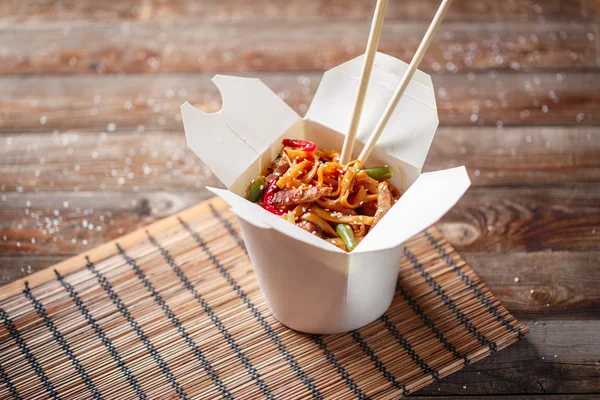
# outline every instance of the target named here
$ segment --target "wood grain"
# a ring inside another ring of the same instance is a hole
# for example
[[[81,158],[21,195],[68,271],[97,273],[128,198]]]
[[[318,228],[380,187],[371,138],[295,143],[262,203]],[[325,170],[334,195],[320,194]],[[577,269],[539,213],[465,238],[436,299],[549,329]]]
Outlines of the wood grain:
[[[15,193],[1,196],[0,220],[0,253],[5,254],[74,255],[93,248],[148,224],[195,205],[212,196],[211,192],[203,191],[134,193],[68,192],[32,193],[21,195]]]
[[[184,133],[154,131],[127,133],[71,132],[62,133],[0,134],[0,179],[6,192],[21,190],[25,192],[40,191],[94,191],[98,190],[115,191],[187,190],[219,185],[219,181],[187,146]],[[494,186],[521,185],[530,183],[549,184],[598,181],[600,174],[600,128],[588,127],[583,129],[569,128],[462,128],[444,127],[438,130],[425,165],[425,172],[465,165],[474,186]]]
[[[66,31],[63,23],[21,24],[0,31],[0,43],[12,43],[0,55],[0,75],[53,74],[126,73],[260,71],[323,71],[364,53],[370,24],[368,20],[351,21],[343,20],[322,21],[294,19],[275,19],[261,29],[256,29],[256,21],[211,21],[181,20],[176,23],[163,22],[133,22],[124,24],[111,22],[73,22]],[[598,56],[593,23],[548,22],[543,24],[532,24],[528,22],[512,22],[509,27],[505,21],[476,25],[454,22],[445,22],[436,34],[420,68],[427,71],[451,73],[495,69],[540,70],[575,67],[580,68],[598,68]],[[426,22],[404,21],[387,21],[384,26],[378,50],[409,62],[430,23]]]
[[[241,19],[283,17],[316,17],[367,18],[371,16],[374,6],[372,0],[357,0],[350,2],[343,0],[298,0],[280,1],[254,0],[250,2],[242,2],[235,0],[224,0],[212,2],[177,0],[130,0],[126,2],[115,0],[106,0],[100,3],[92,0],[63,0],[59,6],[45,0],[32,0],[25,2],[17,0],[7,0],[0,5],[0,22],[22,22],[89,19],[149,20],[178,20],[182,18]],[[540,1],[520,0],[506,1],[484,0],[463,0],[453,5],[445,19],[452,20],[467,20],[484,21],[490,19],[512,19],[537,21],[541,15],[546,19],[587,18],[597,13],[592,1],[578,0],[550,0]],[[387,14],[387,19],[431,19],[438,2],[435,0],[424,0],[416,2],[404,2],[397,0],[389,3]]]
[[[549,321],[541,322],[524,320],[523,323],[529,326],[531,333],[526,339],[480,362],[474,364],[450,376],[419,391],[416,395],[439,395],[461,393],[472,395],[489,395],[491,387],[495,393],[502,395],[515,394],[533,394],[546,395],[566,393],[581,394],[600,392],[600,370],[598,366],[597,347],[600,329],[600,321]]]
[[[30,275],[53,265],[65,259],[65,257],[60,255],[55,256],[33,256],[25,258],[26,257],[12,256],[0,256],[0,285],[6,285],[12,282],[26,277]]]
[[[541,251],[543,252],[516,252],[497,254],[486,252],[465,252],[461,254],[504,305],[520,319],[542,318],[547,319],[600,319],[600,270],[597,266],[600,255],[596,252]]]
[[[14,78],[6,77],[0,78],[1,99],[0,132],[22,132],[35,131],[109,129],[129,131],[136,129],[151,130],[183,130],[179,107],[186,100],[206,111],[215,111],[220,108],[221,100],[217,89],[211,82],[212,74],[171,74],[165,75],[44,76]],[[446,74],[433,76],[441,126],[502,126],[597,125],[599,117],[596,104],[600,103],[600,73],[584,72],[527,74],[523,73]],[[321,74],[255,73],[250,76],[258,77],[301,115],[305,113],[321,78]]]
[[[550,127],[512,128],[488,128],[444,127],[438,129],[425,164],[425,172],[466,165],[473,185],[542,185],[579,182],[597,182],[600,178],[600,169],[596,163],[600,163],[600,127],[574,128]]]
[[[522,250],[530,251],[585,250],[595,251],[600,247],[600,230],[596,231],[600,223],[600,186],[596,183],[591,184],[574,184],[570,185],[504,188],[494,190],[484,187],[472,187],[453,209],[442,219],[439,228],[458,251],[470,250],[498,252]]]

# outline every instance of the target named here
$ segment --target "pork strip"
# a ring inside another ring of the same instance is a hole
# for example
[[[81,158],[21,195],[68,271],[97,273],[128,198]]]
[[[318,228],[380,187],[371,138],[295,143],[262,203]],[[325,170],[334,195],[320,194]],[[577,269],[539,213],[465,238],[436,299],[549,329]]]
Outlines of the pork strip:
[[[288,170],[290,166],[288,162],[282,157],[278,157],[273,164],[273,166],[272,173],[266,177],[267,184],[268,183],[273,179],[277,179],[280,177]]]
[[[310,221],[307,221],[303,220],[299,222],[296,225],[303,229],[310,233],[311,233],[323,239],[323,235],[322,230],[319,226],[314,223]]]
[[[390,192],[388,186],[387,182],[381,182],[378,186],[377,210],[375,214],[373,223],[371,228],[375,226],[383,217],[389,210],[392,206],[392,197]]]
[[[314,202],[321,197],[331,194],[332,188],[328,187],[311,187],[307,189],[293,188],[289,189],[285,189],[275,193],[271,200],[270,204],[278,206],[298,205],[298,204]]]

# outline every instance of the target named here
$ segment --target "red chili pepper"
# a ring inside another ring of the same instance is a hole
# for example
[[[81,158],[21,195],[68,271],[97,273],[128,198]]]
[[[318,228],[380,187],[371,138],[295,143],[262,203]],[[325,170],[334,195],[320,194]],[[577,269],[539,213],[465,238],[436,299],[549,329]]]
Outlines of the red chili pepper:
[[[276,185],[277,181],[276,177],[269,182],[262,199],[262,207],[268,211],[274,214],[278,215],[282,215],[286,213],[286,211],[281,210],[275,207],[271,202],[272,199],[275,193],[278,189]]]
[[[288,146],[301,149],[302,150],[308,152],[312,152],[316,150],[316,144],[310,141],[301,140],[287,139],[283,139],[282,143],[284,146]]]

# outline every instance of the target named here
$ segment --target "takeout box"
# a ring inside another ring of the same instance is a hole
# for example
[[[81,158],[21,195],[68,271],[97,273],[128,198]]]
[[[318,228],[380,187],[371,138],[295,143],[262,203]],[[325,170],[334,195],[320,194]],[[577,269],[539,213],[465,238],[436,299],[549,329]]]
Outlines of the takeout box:
[[[306,116],[302,118],[258,79],[218,75],[212,79],[222,94],[223,108],[214,114],[201,112],[188,103],[182,104],[182,113],[188,145],[214,173],[229,190],[207,188],[227,201],[238,218],[244,240],[266,302],[273,315],[285,325],[299,331],[318,334],[338,333],[359,328],[375,320],[383,314],[393,299],[404,242],[435,222],[454,205],[469,187],[470,182],[464,167],[420,174],[438,124],[437,111],[431,77],[421,71],[417,71],[378,142],[366,166],[389,165],[395,172],[392,183],[406,192],[353,251],[348,253],[244,199],[247,184],[262,172],[279,154],[282,138],[305,139],[315,142],[321,149],[340,149],[349,126],[360,78],[364,55],[325,72]],[[373,68],[353,155],[355,159],[385,108],[408,65],[388,55],[378,53]]]

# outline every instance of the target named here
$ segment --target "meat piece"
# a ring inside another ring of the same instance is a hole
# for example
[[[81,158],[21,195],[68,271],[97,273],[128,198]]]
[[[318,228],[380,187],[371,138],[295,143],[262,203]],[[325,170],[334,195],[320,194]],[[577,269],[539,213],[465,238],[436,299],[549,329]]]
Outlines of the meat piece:
[[[310,233],[314,234],[322,239],[323,235],[321,228],[313,222],[303,220],[299,222],[296,225]]]
[[[313,202],[321,197],[331,194],[332,188],[328,187],[309,187],[308,189],[294,188],[281,190],[275,193],[272,198],[270,204],[278,206],[285,206]]]
[[[375,214],[374,219],[372,226],[373,227],[378,223],[389,210],[392,206],[392,197],[390,192],[388,186],[387,182],[381,182],[378,186],[377,210]]]
[[[357,210],[360,215],[364,215],[372,217],[376,216],[375,215],[377,210],[376,201],[373,201],[365,203],[358,209]]]
[[[289,164],[283,157],[279,157],[274,161],[272,169],[272,173],[266,177],[266,179],[267,183],[276,178],[278,179],[281,176],[288,170],[290,165]]]

